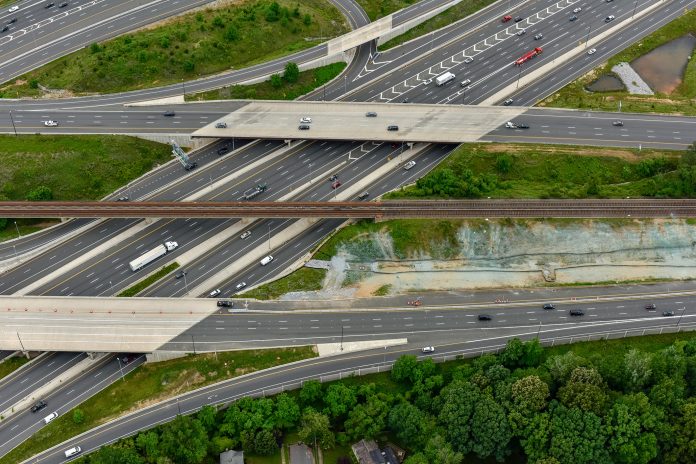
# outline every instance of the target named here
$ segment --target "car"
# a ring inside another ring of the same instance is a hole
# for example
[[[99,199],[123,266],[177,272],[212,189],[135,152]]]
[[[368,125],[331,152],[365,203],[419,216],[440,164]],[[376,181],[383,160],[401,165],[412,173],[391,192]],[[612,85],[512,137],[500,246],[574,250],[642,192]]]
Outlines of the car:
[[[431,353],[435,351],[435,350],[433,346],[426,346],[421,349],[422,353]]]
[[[240,236],[241,239],[245,239],[247,238],[251,235],[251,231],[250,230],[246,230],[248,231],[243,232]]]
[[[7,23],[8,24],[12,24],[17,22],[17,18],[15,17],[11,18]]]
[[[31,407],[31,412],[34,413],[39,411],[48,405],[47,404],[45,401],[41,400],[40,400]]]
[[[548,304],[544,304],[543,307],[544,310],[553,310],[555,309],[555,305],[547,303]]]
[[[217,303],[217,307],[225,307],[230,308],[234,307],[234,302],[225,300],[218,300]]]
[[[15,6],[17,5],[10,7],[8,11],[10,12],[14,12],[18,10],[19,8],[19,6]]]
[[[227,146],[223,146],[217,150],[217,154],[220,155],[222,155],[228,152],[229,150],[229,148]]]
[[[313,120],[309,117],[303,117],[300,119],[300,123],[306,124],[310,124],[312,121]]]
[[[510,106],[513,102],[514,100],[510,98],[508,99],[506,99],[503,103],[504,106]]]
[[[646,304],[645,307],[646,310],[654,310],[656,309],[656,305],[652,303],[650,304]]]
[[[365,114],[366,117],[377,117],[377,113],[375,112],[370,111]]]
[[[171,117],[175,116],[176,112],[172,110],[168,110],[163,113],[163,116],[167,117]]]
[[[502,18],[502,22],[505,23],[510,21],[511,19],[512,21],[512,16],[508,15],[506,15]]]
[[[65,451],[64,454],[66,458],[69,458],[81,453],[82,450],[81,449],[79,446],[75,446]]]
[[[473,58],[471,57],[467,57],[466,59],[465,57],[464,63],[467,64],[472,62],[473,60]]]
[[[50,127],[54,127],[59,125],[59,123],[57,121],[53,120],[45,120],[47,121],[43,121],[44,126]]]
[[[568,312],[572,316],[584,316],[584,311],[580,309],[572,309]]]
[[[219,122],[215,124],[215,128],[227,128],[227,124],[224,122]]]
[[[607,3],[614,1],[612,0],[606,0]]]
[[[577,20],[578,19],[577,15],[574,15],[572,16],[568,19],[572,22]]]
[[[309,130],[310,128],[310,126],[306,124],[302,124],[298,126],[299,131],[300,130]]]
[[[413,168],[416,164],[417,163],[413,160],[409,160],[404,166],[404,170],[409,170]]]
[[[59,8],[62,8],[68,6],[68,2],[63,2],[59,4]]]
[[[184,166],[184,168],[186,171],[190,171],[194,169],[198,166],[197,162],[192,162],[194,163],[189,163]]]
[[[388,131],[398,131],[399,129],[400,128],[396,125],[389,125],[387,128]]]
[[[52,7],[55,6],[55,2],[50,2],[46,4],[45,3],[44,8],[46,8],[47,9]]]
[[[9,26],[8,25],[4,25],[2,29],[1,28],[0,32],[5,32],[9,30]]]
[[[129,201],[129,197],[125,195],[123,196],[118,197],[116,201],[121,202]]]
[[[622,127],[624,125],[622,121],[620,120],[616,120],[612,122],[613,127],[614,126],[617,126]]]
[[[511,129],[515,129],[517,126],[514,122],[510,121],[509,121],[505,123],[505,128]]]
[[[209,293],[209,297],[214,297],[218,296],[221,292],[222,291],[218,288],[219,289],[215,289]]]
[[[605,20],[606,23],[613,21],[615,18],[615,16],[614,15],[610,15],[606,17]]]
[[[187,275],[187,271],[183,270],[179,270],[175,275],[176,280],[177,279],[181,279],[182,278],[186,275]]]
[[[526,30],[519,30],[516,34],[517,36],[521,36],[525,34],[526,34]]]
[[[530,126],[525,123],[517,123],[517,128],[520,129],[529,129]]]
[[[663,317],[670,317],[675,315],[675,312],[670,310],[668,311],[663,311],[662,314]]]
[[[332,189],[336,189],[342,185],[340,181],[338,179],[331,184]]]
[[[429,79],[427,79],[424,81],[423,82],[424,85],[428,85],[431,84],[433,79],[431,78]]]
[[[587,54],[589,55],[593,55],[597,50],[594,48],[590,48],[592,49],[588,50]]]
[[[338,179],[338,174],[332,174],[328,179],[329,182],[332,182]]]
[[[121,363],[122,362],[125,366],[126,365],[130,363],[134,360],[136,359],[136,355],[132,354],[128,353],[130,354],[125,354],[119,358]]]
[[[518,17],[515,17],[514,22],[521,22],[524,18],[520,16],[516,16]]]
[[[247,283],[245,282],[239,282],[235,287],[237,291],[238,291],[246,287],[247,285]]]
[[[478,316],[478,320],[481,321],[490,321],[492,320],[492,316],[485,314],[479,314]]]
[[[364,200],[369,197],[369,192],[365,191],[358,196],[359,201],[360,200]]]
[[[536,40],[539,40],[543,38],[543,34],[539,33],[534,36],[535,41]]]
[[[54,419],[58,417],[58,413],[57,412],[53,412],[47,416],[43,419],[44,423],[47,424],[54,420]]]
[[[573,8],[573,13],[578,13],[582,11],[582,8],[578,7],[574,9]]]

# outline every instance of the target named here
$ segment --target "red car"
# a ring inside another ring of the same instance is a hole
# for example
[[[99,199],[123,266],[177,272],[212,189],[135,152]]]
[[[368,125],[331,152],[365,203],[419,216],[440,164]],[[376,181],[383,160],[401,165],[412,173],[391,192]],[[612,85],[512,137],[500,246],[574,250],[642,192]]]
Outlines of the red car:
[[[342,185],[340,181],[336,180],[336,181],[332,183],[332,189],[335,189]]]
[[[512,16],[508,15],[507,15],[502,18],[502,22],[505,23],[511,20],[512,20]]]

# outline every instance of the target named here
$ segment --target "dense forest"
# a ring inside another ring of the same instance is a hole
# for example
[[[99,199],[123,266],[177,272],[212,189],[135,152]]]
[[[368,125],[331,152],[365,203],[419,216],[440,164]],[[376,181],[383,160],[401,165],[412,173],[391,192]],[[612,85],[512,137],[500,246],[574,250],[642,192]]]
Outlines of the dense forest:
[[[414,356],[402,356],[395,364],[389,377],[377,375],[326,384],[309,380],[300,390],[268,398],[239,400],[223,411],[208,406],[193,416],[179,416],[174,421],[132,437],[83,458],[84,462],[104,464],[177,463],[213,463],[225,449],[242,449],[251,454],[274,455],[288,432],[296,432],[302,442],[328,449],[338,444],[346,445],[363,438],[388,439],[408,450],[406,464],[458,464],[473,456],[504,461],[509,455],[526,456],[527,462],[538,464],[592,464],[696,463],[696,338],[657,345],[630,339],[586,344],[583,352],[574,347],[546,350],[535,340],[526,343],[514,338],[500,354],[438,365],[430,359],[419,360]],[[339,463],[350,461],[344,456]]]

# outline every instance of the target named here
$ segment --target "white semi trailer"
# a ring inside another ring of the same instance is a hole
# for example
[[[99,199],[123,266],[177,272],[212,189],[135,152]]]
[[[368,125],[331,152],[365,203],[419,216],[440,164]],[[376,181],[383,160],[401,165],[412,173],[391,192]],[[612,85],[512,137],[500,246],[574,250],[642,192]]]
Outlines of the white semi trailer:
[[[437,86],[441,86],[449,82],[454,80],[456,76],[453,73],[449,72],[445,72],[445,73],[435,78],[436,84]]]
[[[132,271],[135,272],[148,264],[165,255],[167,252],[172,251],[178,247],[178,242],[168,241],[155,247],[129,263],[129,265]]]

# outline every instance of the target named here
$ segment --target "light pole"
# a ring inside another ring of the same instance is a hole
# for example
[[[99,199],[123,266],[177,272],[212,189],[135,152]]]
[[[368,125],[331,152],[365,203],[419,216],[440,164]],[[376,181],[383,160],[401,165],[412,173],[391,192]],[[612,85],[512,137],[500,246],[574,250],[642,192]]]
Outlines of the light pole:
[[[634,17],[637,6],[637,1],[639,0],[635,0],[634,7],[631,18],[633,18]]]
[[[17,255],[16,245],[13,245],[14,252],[15,258],[18,262],[19,261],[18,254]]]
[[[121,375],[122,381],[126,382],[125,381],[124,374],[122,368],[122,364],[120,358],[121,357],[117,357],[117,360],[119,364],[119,367]]]
[[[678,328],[680,324],[681,320],[683,316],[686,311],[686,307],[684,307],[680,316],[678,320],[677,327]]]
[[[15,126],[12,114],[12,110],[10,110],[9,113],[10,117],[14,132],[15,136],[17,136],[17,133],[16,126]]]
[[[268,242],[269,252],[271,249],[271,224],[269,221],[268,228]]]
[[[522,67],[520,66],[518,73],[518,77],[516,87],[517,90],[519,87],[520,78],[521,78]]]
[[[193,336],[194,335],[190,334],[191,340],[192,338],[192,343],[194,354],[195,356],[196,352],[195,341]]]
[[[341,336],[340,347],[340,351],[343,351],[343,341],[344,331],[344,327],[342,324],[341,331]]]
[[[187,296],[189,293],[187,284],[186,275],[186,271],[182,269],[183,276],[185,285],[185,290]]]
[[[185,101],[185,92],[186,94],[185,87],[185,82],[183,77],[181,81],[182,83],[182,85],[183,97]]]
[[[17,221],[14,221],[14,225],[15,224],[18,235],[18,238],[21,238],[21,236],[17,223]]]
[[[591,31],[591,24],[588,28],[588,31],[585,44],[585,50],[586,50],[588,45],[590,33]]]
[[[177,396],[176,402],[178,410],[178,415],[181,416],[181,411],[179,402],[179,398]]]
[[[111,294],[113,295],[113,285],[111,280],[109,280]]]
[[[347,93],[347,75],[345,75],[344,78],[344,94]]]

